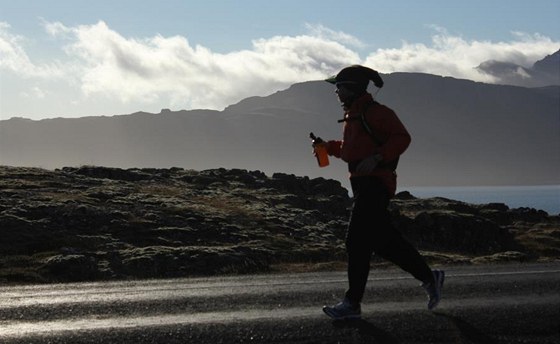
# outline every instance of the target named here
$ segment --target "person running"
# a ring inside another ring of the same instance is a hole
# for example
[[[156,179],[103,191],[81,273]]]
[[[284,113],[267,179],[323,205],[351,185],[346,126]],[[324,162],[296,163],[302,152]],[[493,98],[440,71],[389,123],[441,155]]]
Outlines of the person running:
[[[421,282],[428,295],[428,309],[433,310],[440,302],[445,273],[441,270],[431,270],[417,250],[392,226],[388,205],[396,190],[396,168],[399,157],[409,146],[411,139],[410,135],[393,110],[375,101],[366,88],[371,80],[377,88],[383,87],[383,81],[378,72],[365,66],[353,65],[343,69],[336,75],[326,80],[336,86],[336,94],[344,109],[344,118],[338,122],[344,122],[343,140],[335,140],[319,143],[325,147],[329,155],[340,158],[347,163],[350,174],[350,182],[353,194],[353,206],[347,230],[346,240],[348,287],[343,300],[334,306],[326,306],[322,309],[327,315],[336,320],[361,318],[361,303],[365,290],[370,268],[370,260],[373,253],[395,264]]]

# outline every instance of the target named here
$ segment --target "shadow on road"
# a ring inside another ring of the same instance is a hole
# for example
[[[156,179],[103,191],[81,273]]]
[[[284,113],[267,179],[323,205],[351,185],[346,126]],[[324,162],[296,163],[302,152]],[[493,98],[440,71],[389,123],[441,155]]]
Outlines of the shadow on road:
[[[367,340],[367,343],[371,343],[372,341],[376,343],[399,344],[399,340],[393,336],[388,332],[383,330],[369,322],[360,318],[359,320],[344,320],[346,321],[336,320],[332,322],[333,326],[337,328],[344,329],[356,329],[362,340]]]
[[[438,317],[444,318],[450,322],[455,328],[459,330],[461,337],[466,339],[473,343],[478,344],[491,344],[498,343],[498,341],[490,336],[479,330],[472,325],[460,318],[456,316],[451,315],[440,312],[434,312],[432,313]]]

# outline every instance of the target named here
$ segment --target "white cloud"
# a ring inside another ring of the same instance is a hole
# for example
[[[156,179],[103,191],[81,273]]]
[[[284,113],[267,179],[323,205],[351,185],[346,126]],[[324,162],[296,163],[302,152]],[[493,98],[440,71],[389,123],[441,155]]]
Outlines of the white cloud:
[[[494,77],[475,68],[487,60],[493,60],[518,64],[525,67],[531,67],[533,63],[556,51],[560,48],[560,42],[554,42],[549,38],[536,34],[532,35],[516,32],[512,33],[514,39],[508,42],[470,41],[449,34],[443,29],[437,28],[438,33],[433,36],[431,45],[403,43],[399,49],[380,49],[366,57],[365,64],[376,68],[383,73],[400,72],[421,72],[467,79],[484,82],[495,82]]]
[[[170,37],[157,36],[143,39],[127,38],[112,30],[103,21],[93,25],[71,28],[76,40],[66,48],[66,53],[83,63],[81,88],[86,95],[102,94],[117,97],[123,102],[138,102],[149,103],[169,99],[174,106],[220,108],[246,97],[259,94],[263,95],[297,82],[321,78],[348,63],[357,63],[361,61],[356,53],[337,42],[313,36],[299,36],[293,37],[279,36],[253,41],[253,49],[223,54],[214,53],[203,46],[192,47],[186,38],[178,36]],[[68,32],[67,28],[57,24],[48,26],[53,33]]]
[[[560,43],[537,34],[512,33],[512,41],[497,42],[469,40],[449,34],[444,29],[436,28],[430,45],[404,42],[399,49],[379,49],[363,59],[354,48],[363,49],[365,45],[353,36],[318,25],[307,25],[308,33],[300,36],[277,36],[253,40],[251,49],[221,54],[199,45],[193,46],[183,36],[138,38],[124,37],[101,21],[95,24],[68,27],[61,23],[43,22],[44,30],[55,40],[62,39],[67,60],[45,64],[34,63],[24,50],[24,38],[10,33],[10,25],[0,22],[0,71],[8,70],[25,78],[39,78],[43,80],[56,77],[70,85],[77,85],[85,99],[98,99],[134,105],[136,109],[143,109],[150,105],[176,109],[203,108],[220,109],[249,96],[269,94],[298,82],[323,79],[349,64],[365,64],[382,72],[423,72],[487,82],[495,81],[493,77],[476,68],[484,61],[495,60],[529,66],[537,60],[559,49]],[[50,90],[46,97],[53,96],[54,90]],[[34,96],[42,96],[37,91]]]
[[[366,44],[362,42],[354,36],[339,31],[335,31],[326,27],[322,25],[315,25],[307,23],[305,26],[308,30],[310,35],[316,37],[326,40],[333,41],[346,45],[358,48],[365,48]]]
[[[21,92],[20,95],[25,98],[34,99],[43,99],[47,96],[47,92],[43,90],[37,86],[35,86],[26,92]]]
[[[62,36],[66,36],[72,33],[72,29],[71,29],[67,27],[63,24],[59,22],[49,22],[41,18],[42,24],[43,25],[45,30],[49,35],[53,37]]]
[[[27,78],[59,78],[64,74],[58,63],[46,64],[34,64],[25,51],[24,46],[25,38],[21,36],[10,33],[11,26],[8,23],[0,22],[0,71],[7,70]]]

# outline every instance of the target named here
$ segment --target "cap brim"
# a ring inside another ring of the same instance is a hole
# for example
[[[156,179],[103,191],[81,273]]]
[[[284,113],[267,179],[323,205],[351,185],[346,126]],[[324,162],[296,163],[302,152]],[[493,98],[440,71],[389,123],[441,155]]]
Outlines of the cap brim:
[[[326,79],[325,80],[325,81],[332,84],[336,84],[337,80],[336,79],[336,75],[334,75]]]

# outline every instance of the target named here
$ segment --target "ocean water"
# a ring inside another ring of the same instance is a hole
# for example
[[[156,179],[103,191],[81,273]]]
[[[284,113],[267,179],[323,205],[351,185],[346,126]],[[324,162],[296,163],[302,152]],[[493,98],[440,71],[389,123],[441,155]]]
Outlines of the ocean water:
[[[560,185],[547,185],[543,186],[486,186],[464,187],[405,187],[399,188],[398,192],[403,191],[408,191],[413,195],[420,198],[441,197],[452,199],[475,204],[498,203],[503,203],[512,208],[528,207],[543,210],[552,215],[556,215],[560,214]]]

